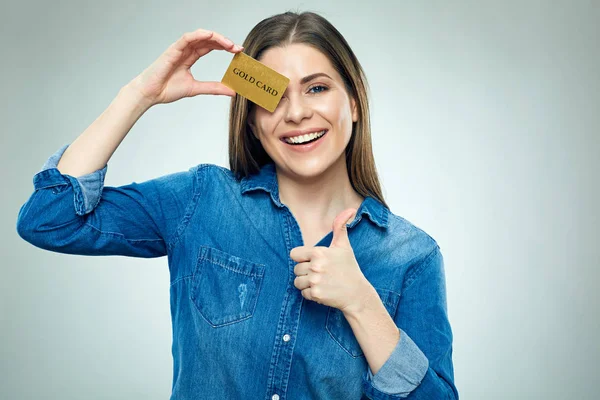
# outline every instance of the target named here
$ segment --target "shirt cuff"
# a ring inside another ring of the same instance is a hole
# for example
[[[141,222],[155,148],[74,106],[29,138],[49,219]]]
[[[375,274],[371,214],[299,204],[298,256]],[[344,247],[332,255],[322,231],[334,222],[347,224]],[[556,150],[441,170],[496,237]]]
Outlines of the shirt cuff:
[[[421,382],[425,376],[429,367],[429,362],[426,356],[407,334],[400,328],[400,339],[394,350],[388,359],[375,375],[373,375],[369,365],[363,377],[363,391],[372,399],[394,399],[407,397]]]
[[[37,174],[33,178],[33,182],[35,190],[53,187],[55,192],[61,191],[60,187],[71,184],[74,192],[74,205],[76,214],[82,216],[92,211],[99,203],[104,185],[104,181],[107,170],[107,164],[102,168],[88,174],[77,177],[61,173],[56,167],[62,156],[70,144],[65,144],[52,155],[48,159]]]

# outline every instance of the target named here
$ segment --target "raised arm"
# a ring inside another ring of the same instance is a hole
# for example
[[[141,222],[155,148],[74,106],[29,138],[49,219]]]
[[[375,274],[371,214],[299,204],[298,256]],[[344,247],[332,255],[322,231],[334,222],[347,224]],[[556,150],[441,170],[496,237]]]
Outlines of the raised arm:
[[[169,247],[183,230],[186,218],[194,209],[200,166],[146,181],[117,187],[104,186],[104,180],[111,156],[138,119],[152,106],[202,94],[236,96],[234,91],[218,82],[204,82],[195,80],[190,71],[191,66],[201,57],[214,50],[224,50],[235,54],[243,49],[216,32],[199,29],[184,34],[144,71],[123,88],[105,111],[73,142],[62,147],[52,155],[33,179],[34,191],[19,211],[16,227],[18,233],[23,239],[40,248],[63,253],[90,255],[123,255],[137,257],[158,257],[166,254]]]

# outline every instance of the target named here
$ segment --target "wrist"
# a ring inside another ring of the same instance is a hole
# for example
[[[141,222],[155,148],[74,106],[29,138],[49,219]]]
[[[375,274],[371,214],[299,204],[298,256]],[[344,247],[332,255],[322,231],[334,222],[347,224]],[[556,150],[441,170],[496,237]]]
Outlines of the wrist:
[[[124,86],[123,86],[119,92],[119,96],[123,98],[125,102],[133,104],[135,108],[143,113],[152,107],[155,103],[150,99],[142,94],[142,93],[137,86],[135,80],[133,80]]]
[[[365,277],[362,287],[358,292],[355,302],[349,305],[342,310],[343,314],[348,318],[359,318],[360,315],[373,309],[374,305],[378,301],[380,301],[380,297],[376,290]]]

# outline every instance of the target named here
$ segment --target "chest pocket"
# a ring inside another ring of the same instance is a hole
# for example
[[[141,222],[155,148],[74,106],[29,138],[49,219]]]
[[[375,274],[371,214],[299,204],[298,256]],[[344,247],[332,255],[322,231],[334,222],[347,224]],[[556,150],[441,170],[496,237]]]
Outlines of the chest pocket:
[[[329,307],[326,320],[326,328],[331,338],[344,350],[353,357],[364,357],[364,354],[358,342],[350,325],[343,314],[339,309],[333,307]],[[400,298],[399,294],[385,289],[375,288],[389,314],[393,319],[396,312]]]
[[[239,322],[252,317],[254,313],[262,284],[265,270],[265,266],[227,253],[221,250],[206,246],[201,246],[199,252],[190,290],[190,298],[203,318],[213,327],[217,327]]]

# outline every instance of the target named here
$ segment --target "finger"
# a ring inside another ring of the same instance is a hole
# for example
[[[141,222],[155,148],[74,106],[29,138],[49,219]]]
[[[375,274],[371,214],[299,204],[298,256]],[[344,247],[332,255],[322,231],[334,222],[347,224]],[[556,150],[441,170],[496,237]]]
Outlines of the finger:
[[[185,59],[184,64],[190,67],[194,63],[201,57],[213,50],[226,50],[234,54],[242,52],[244,48],[240,46],[236,45],[230,49],[225,48],[222,44],[218,42],[208,41],[209,42],[203,41],[205,42],[195,42],[191,43],[184,51],[180,58]]]
[[[182,35],[178,40],[171,45],[173,49],[180,51],[184,51],[188,47],[190,43],[194,43],[200,41],[204,41],[208,40],[214,36],[214,32],[201,29],[191,32],[187,32]]]
[[[309,287],[302,290],[301,291],[302,296],[308,300],[314,301],[311,293],[312,288]]]
[[[303,262],[296,264],[294,268],[294,274],[298,276],[307,275],[310,270],[310,262]]]
[[[299,276],[294,279],[294,285],[297,289],[302,290],[310,287],[310,282],[308,276]]]
[[[191,42],[189,46],[197,48],[210,48],[218,50],[224,50],[234,54],[243,51],[244,47],[236,44],[232,45],[224,45],[222,41],[218,40],[211,40],[205,41],[199,41]]]
[[[176,48],[182,51],[189,47],[206,46],[229,51],[234,53],[242,50],[242,47],[234,44],[234,42],[217,32],[198,29],[197,31],[185,33],[180,40],[181,42]]]
[[[189,68],[200,58],[204,56],[213,50],[214,50],[214,48],[206,47],[204,48],[192,48],[191,52],[183,62],[182,65],[188,68]]]
[[[290,258],[297,262],[302,262],[309,261],[311,260],[311,256],[312,248],[314,247],[306,246],[300,246],[293,248],[290,252]]]
[[[205,82],[199,81],[195,81],[192,88],[192,96],[200,94],[226,95],[229,96],[234,97],[236,94],[234,90],[224,85],[220,82],[213,81]]]
[[[213,42],[211,43],[203,43],[195,47],[193,43],[184,51],[182,58],[184,58],[183,65],[189,68],[200,58],[204,56],[213,50],[219,50],[223,49],[222,45],[218,43]],[[243,51],[243,47],[235,47],[232,52],[235,53]]]
[[[211,41],[218,43],[222,45],[224,50],[231,51],[229,52],[235,53],[241,51],[242,51],[243,47],[234,43],[231,39],[227,38],[223,35],[217,32],[213,32],[213,36],[211,37]]]

